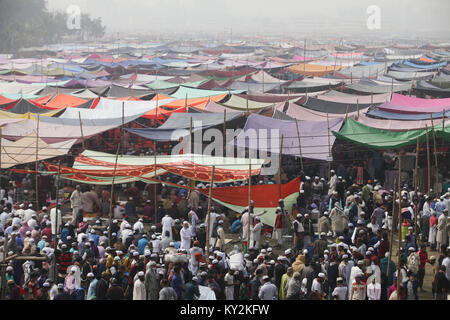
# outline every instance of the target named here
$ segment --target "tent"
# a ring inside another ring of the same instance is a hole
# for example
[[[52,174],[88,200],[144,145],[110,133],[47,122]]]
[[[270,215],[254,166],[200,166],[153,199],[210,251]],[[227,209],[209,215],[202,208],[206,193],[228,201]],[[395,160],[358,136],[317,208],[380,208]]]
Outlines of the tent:
[[[283,120],[279,120],[254,114],[251,114],[248,118],[246,123],[242,131],[236,138],[234,142],[238,147],[242,147],[276,153],[280,152],[280,145],[281,135],[283,135],[283,144],[282,153],[286,155],[300,156],[299,144],[296,121]],[[335,141],[331,131],[339,130],[342,124],[343,119],[329,119],[329,121],[298,121],[302,157],[319,160],[327,160],[329,157],[329,150],[328,141],[330,141],[330,149]],[[249,137],[253,143],[249,145]]]
[[[125,128],[126,131],[148,139],[159,141],[178,141],[180,137],[188,135],[192,120],[192,132],[199,130],[206,129],[213,126],[224,124],[224,113],[172,113],[165,123],[161,126],[157,128]],[[237,112],[226,113],[226,122],[232,121],[243,115],[243,113]]]
[[[421,129],[404,131],[390,131],[374,128],[360,123],[352,119],[347,119],[339,132],[333,130],[333,133],[337,138],[348,141],[370,148],[381,150],[394,149],[408,146],[415,145],[418,137],[421,142],[426,141],[426,130]],[[450,127],[446,126],[443,131],[442,125],[435,125],[435,129],[434,131],[437,137],[441,137],[446,140],[450,140]]]
[[[408,120],[413,121],[430,119],[430,115],[434,119],[442,119],[443,114],[442,112],[434,113],[428,114],[430,113],[410,113],[412,114],[390,112],[381,110],[377,108],[375,108],[368,111],[367,114],[372,117],[384,119],[399,120]],[[444,117],[450,117],[450,109],[444,113]]]
[[[289,211],[292,209],[292,205],[297,202],[297,198],[299,194],[300,178],[297,178],[287,183],[281,185],[281,195],[280,192],[280,186],[277,184],[273,184],[255,185],[251,187],[251,198],[254,202],[254,212],[257,213],[267,210],[267,213],[261,216],[261,222],[270,226],[274,226],[276,216],[275,212],[280,199],[284,200],[285,209]],[[212,193],[212,199],[213,199],[220,204],[236,212],[242,212],[248,205],[248,185],[246,186],[238,186],[217,188],[213,188]],[[208,195],[209,189],[198,189],[203,195]]]

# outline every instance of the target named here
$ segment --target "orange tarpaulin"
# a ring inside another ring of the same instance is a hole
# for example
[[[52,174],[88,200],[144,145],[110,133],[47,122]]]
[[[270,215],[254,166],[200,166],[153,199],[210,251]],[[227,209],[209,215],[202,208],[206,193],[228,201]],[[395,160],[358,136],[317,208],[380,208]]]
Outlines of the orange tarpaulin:
[[[330,66],[322,65],[310,64],[306,64],[306,65],[302,63],[303,64],[299,64],[289,67],[288,70],[294,73],[295,73],[307,76],[323,76],[331,73],[338,70],[342,69],[342,67],[338,66]]]
[[[48,109],[60,109],[68,107],[76,107],[87,102],[87,100],[69,95],[61,93],[59,93],[55,95],[47,102],[43,102],[41,103],[43,108]]]

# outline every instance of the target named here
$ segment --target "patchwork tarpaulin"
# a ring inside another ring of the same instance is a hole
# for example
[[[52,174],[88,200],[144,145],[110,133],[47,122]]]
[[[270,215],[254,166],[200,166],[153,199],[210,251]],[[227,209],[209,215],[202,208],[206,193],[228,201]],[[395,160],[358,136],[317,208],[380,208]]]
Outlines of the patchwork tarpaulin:
[[[302,106],[309,109],[320,112],[325,113],[343,114],[344,116],[348,112],[354,112],[358,110],[366,109],[366,108],[370,107],[370,104],[361,104],[339,103],[330,101],[322,100],[310,97],[306,101],[301,103]]]
[[[124,128],[129,132],[151,140],[164,141],[178,141],[180,137],[188,135],[192,119],[192,132],[223,124],[224,120],[224,113],[172,113],[165,123],[161,126],[157,128]],[[238,112],[228,113],[226,113],[226,123],[243,115],[243,113]]]
[[[426,130],[421,129],[417,130],[400,131],[391,131],[383,130],[367,126],[351,119],[347,119],[339,132],[333,131],[333,133],[337,138],[345,140],[367,147],[381,150],[392,149],[413,145],[415,145],[418,137],[421,142],[426,142]],[[442,125],[436,125],[435,123],[434,131],[437,137],[440,137],[446,140],[450,140],[450,127],[448,126],[442,129]]]
[[[286,114],[291,117],[298,120],[309,121],[326,121],[327,117],[327,113],[320,112],[316,111],[300,106],[295,103],[289,103],[286,110]],[[328,119],[343,119],[346,114],[332,113],[328,113]],[[356,110],[355,112],[349,112],[346,116],[351,117],[357,114]],[[284,104],[279,104],[277,109],[284,108]],[[360,115],[363,111],[365,110],[360,110]]]
[[[254,212],[257,213],[267,210],[267,213],[261,216],[261,222],[270,226],[274,226],[276,215],[275,213],[280,199],[284,199],[285,209],[289,211],[292,209],[292,205],[297,202],[297,198],[299,194],[300,178],[297,178],[287,183],[281,185],[281,196],[279,193],[280,188],[278,184],[255,185],[251,187],[251,198],[254,202]],[[248,186],[236,186],[232,187],[212,188],[212,199],[224,206],[236,212],[241,213],[248,205]],[[209,189],[197,189],[203,194],[207,196],[209,195]]]
[[[250,114],[242,131],[233,142],[239,147],[243,147],[263,151],[268,151],[274,153],[280,153],[280,145],[281,135],[283,135],[283,142],[282,153],[286,155],[300,156],[299,142],[297,132],[296,121],[282,120],[274,119],[254,114]],[[298,121],[302,157],[319,160],[325,160],[329,159],[329,146],[332,147],[335,140],[331,132],[338,130],[342,124],[343,119],[329,119],[329,131],[328,128],[328,121]],[[328,145],[328,136],[330,139],[330,145]]]
[[[386,93],[370,95],[359,95],[344,93],[338,91],[330,90],[332,91],[316,96],[317,99],[322,100],[339,103],[350,104],[369,104],[373,103],[375,104],[379,104],[390,101],[391,97],[390,93]]]
[[[249,179],[248,178],[250,160],[245,158],[225,157],[218,157],[194,154],[184,154],[180,155],[170,155],[166,156],[158,155],[156,158],[156,175],[160,175],[168,172],[185,177],[190,179],[202,181],[211,181],[211,176],[212,166],[215,166],[215,171],[214,182],[219,183],[224,183]],[[64,178],[92,184],[111,184],[115,160],[115,155],[111,154],[86,150],[81,155],[76,158],[72,168],[68,168],[64,173]],[[132,172],[120,172],[116,178],[115,183],[125,183],[138,180],[150,183],[152,183],[151,178],[155,177],[155,157],[151,156],[147,157],[133,156],[118,156],[117,170],[135,170]],[[252,169],[251,175],[256,175],[260,173],[264,160],[260,159],[251,159]]]
[[[379,93],[400,92],[406,92],[411,89],[411,84],[394,84],[394,85],[386,83],[387,84],[381,84],[375,81],[367,79],[362,79],[356,83],[345,84],[347,88],[352,90],[364,93],[371,93],[375,94]]]
[[[76,140],[73,139],[53,144],[47,144],[41,139],[36,137],[36,133],[31,134],[14,142],[2,139],[1,156],[1,169],[8,168],[18,165],[33,162],[37,160],[44,160],[67,154],[75,142]]]

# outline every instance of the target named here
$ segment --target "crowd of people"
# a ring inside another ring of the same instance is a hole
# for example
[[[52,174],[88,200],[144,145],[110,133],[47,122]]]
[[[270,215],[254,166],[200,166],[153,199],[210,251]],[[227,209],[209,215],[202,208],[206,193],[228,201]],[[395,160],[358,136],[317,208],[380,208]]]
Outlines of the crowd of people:
[[[235,214],[214,203],[207,218],[208,199],[197,191],[182,188],[185,181],[178,181],[179,188],[163,185],[158,194],[157,212],[150,198],[152,191],[134,186],[122,190],[128,201],[120,202],[114,199],[113,213],[109,219],[111,194],[105,189],[88,189],[83,192],[80,185],[68,190],[60,203],[36,208],[33,202],[18,196],[14,187],[3,189],[0,204],[1,260],[5,266],[2,281],[2,293],[7,300],[185,300],[208,299],[233,300],[417,300],[424,289],[425,268],[432,268],[431,287],[434,300],[446,300],[450,285],[449,209],[450,191],[423,194],[405,185],[398,196],[393,190],[385,190],[378,180],[366,180],[365,184],[347,183],[332,170],[329,178],[310,177],[301,172],[298,201],[288,210],[280,199],[273,228],[260,222],[267,211],[255,209],[253,201],[243,212]],[[398,232],[401,232],[402,243],[393,246]],[[438,252],[430,257],[429,250]]]

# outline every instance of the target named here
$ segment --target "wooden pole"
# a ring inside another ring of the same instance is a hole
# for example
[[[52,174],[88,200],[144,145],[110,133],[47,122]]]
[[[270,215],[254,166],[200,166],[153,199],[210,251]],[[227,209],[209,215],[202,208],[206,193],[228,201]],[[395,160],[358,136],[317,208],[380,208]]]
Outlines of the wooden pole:
[[[122,102],[122,117],[121,134],[121,144],[119,144],[119,146],[121,145],[121,153],[123,156],[124,143],[125,145],[124,140],[124,102]]]
[[[157,100],[156,101],[156,111],[155,111],[156,113],[155,118],[156,116],[155,121],[155,125],[157,126],[158,117],[158,113],[159,99],[159,95],[157,91],[156,96]]]
[[[357,99],[357,116],[359,120],[359,99]]]
[[[154,223],[156,226],[157,220],[157,216],[158,218],[157,212],[158,208],[157,193],[157,185],[159,184],[155,184],[154,191],[154,198],[155,204],[154,202],[154,207],[155,213],[154,211],[155,216]],[[157,168],[157,142],[155,139],[154,144],[154,176],[155,180],[156,178],[157,172],[156,174]]]
[[[436,187],[439,181],[438,177],[439,179],[438,173],[439,175],[438,162],[437,153],[436,142],[436,138],[432,114],[430,114],[431,123],[433,136],[434,151],[435,167],[435,183]]]
[[[306,69],[306,38],[304,41],[304,62],[303,60],[304,68],[304,75],[305,77]]]
[[[430,162],[430,158],[429,141],[428,126],[426,123],[426,136],[427,154],[427,179],[427,193],[425,194],[429,195],[430,194],[431,180],[431,176],[430,178],[431,173]]]
[[[185,112],[187,112],[187,99],[188,95],[186,92],[185,103]]]
[[[56,253],[58,241],[57,236],[59,232],[58,223],[58,215],[59,207],[58,209],[59,195],[60,171],[61,162],[59,159],[58,164],[58,173],[57,177],[56,194],[55,198],[56,202],[55,207],[55,224],[54,245],[53,263],[54,277],[54,282],[56,283],[58,278],[58,274],[56,266]]]
[[[210,218],[211,208],[212,192],[214,180],[215,166],[212,166],[211,178],[210,183],[209,191],[208,204],[207,214],[206,223],[206,248],[205,253],[208,264],[210,263],[209,255],[210,249],[209,250],[210,244]]]
[[[328,132],[327,130],[328,140],[329,157],[330,159],[332,157],[331,149],[330,132],[329,116],[327,111],[327,124]],[[331,162],[329,158],[329,160],[328,163],[328,179],[330,179],[331,171]]]
[[[282,181],[281,176],[282,160],[283,142],[283,135],[281,135],[280,141],[280,145],[279,162],[278,172],[279,180],[279,188],[278,186],[279,199],[281,199],[281,189]]]
[[[226,109],[224,109],[224,115],[223,132],[223,143],[224,155],[225,157],[226,143]]]
[[[443,109],[442,114],[442,131],[446,130],[445,129],[445,109]]]
[[[400,251],[402,235],[402,231],[401,206],[401,163],[402,157],[401,159],[401,155],[399,152],[399,166],[398,173],[399,177],[398,186],[398,196],[399,200],[398,207],[398,246],[398,251],[397,272],[397,290],[398,300],[400,300],[400,266],[401,256]]]
[[[85,141],[84,137],[82,123],[81,118],[81,114],[79,111],[79,118],[80,130],[82,142],[82,143],[83,150],[87,149],[85,147]]]
[[[348,116],[349,106],[350,105],[347,105],[346,110],[345,120],[346,120]]]
[[[111,234],[112,232],[112,226],[113,208],[114,190],[115,180],[117,165],[118,157],[119,155],[120,145],[118,145],[117,151],[116,153],[115,162],[111,187],[110,202],[109,222],[108,242],[109,246],[112,246],[111,240],[112,236]]]
[[[391,99],[392,101],[393,89],[394,83],[394,79],[392,77],[391,84]]]
[[[301,140],[300,135],[298,123],[298,121],[296,118],[296,124],[297,134],[299,146],[299,152],[301,168],[302,172],[304,169],[303,164],[302,155]]]
[[[415,168],[414,173],[414,192],[417,193],[418,179],[418,169],[419,149],[419,137],[417,137],[416,156]],[[417,230],[416,225],[417,227],[417,219],[419,202],[415,205],[414,214],[414,224],[413,229],[414,227],[414,233],[416,236],[417,239]]]
[[[252,219],[251,218],[251,187],[252,183],[251,178],[252,178],[251,171],[251,164],[252,158],[251,160],[250,149],[249,152],[249,168],[248,191],[248,212],[247,240],[247,245],[246,252],[249,252],[250,244],[250,231]]]
[[[38,175],[38,168],[39,148],[39,131],[40,117],[38,113],[37,120],[36,140],[35,159],[35,168],[36,174],[35,178],[36,198],[36,210],[40,209],[39,208],[39,194]]]
[[[391,267],[392,252],[393,248],[394,229],[393,220],[390,232],[389,247],[389,253],[387,271],[387,276],[389,276]],[[396,196],[395,187],[397,184],[397,180],[395,177],[394,182],[394,191],[393,198],[392,215],[393,219],[395,215],[396,201]]]
[[[192,115],[190,118],[190,123],[189,140],[189,153],[193,153],[192,154],[194,153],[193,147],[192,149],[193,141],[192,136],[193,124]]]

